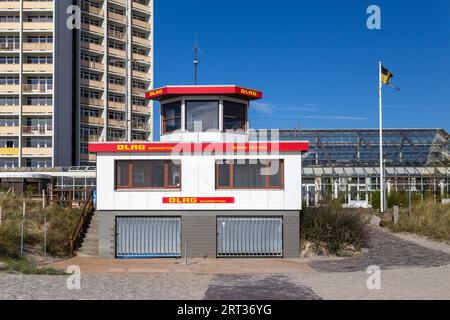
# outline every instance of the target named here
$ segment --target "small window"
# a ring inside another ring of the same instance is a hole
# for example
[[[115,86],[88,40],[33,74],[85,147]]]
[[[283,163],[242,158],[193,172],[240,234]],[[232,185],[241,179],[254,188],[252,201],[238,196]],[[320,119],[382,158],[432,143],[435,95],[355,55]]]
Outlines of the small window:
[[[220,161],[216,163],[216,189],[284,189],[284,164],[283,160],[235,160],[231,162],[227,161]]]
[[[244,104],[224,100],[223,117],[224,124],[223,125],[224,130],[241,130],[245,131],[246,129],[247,115],[246,117],[247,110],[247,106]]]
[[[179,161],[163,160],[137,160],[133,161],[116,161],[116,189],[181,189],[181,165]]]
[[[181,103],[182,102],[178,101],[177,102],[169,103],[162,105],[162,132],[164,133],[168,133],[176,131],[181,129]]]
[[[219,130],[219,101],[186,101],[186,127],[187,131],[194,132],[204,132],[213,129]]]

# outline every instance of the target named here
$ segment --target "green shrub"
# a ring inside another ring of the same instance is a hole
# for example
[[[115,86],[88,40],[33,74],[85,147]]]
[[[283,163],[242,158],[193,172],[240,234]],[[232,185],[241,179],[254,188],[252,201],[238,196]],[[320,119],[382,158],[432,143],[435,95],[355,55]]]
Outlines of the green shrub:
[[[409,210],[401,210],[398,224],[389,223],[388,226],[393,232],[407,232],[419,234],[438,240],[450,243],[450,205],[443,205],[430,200],[421,203],[417,203],[412,207],[411,216],[409,216]]]
[[[367,220],[355,210],[351,209],[345,209],[331,205],[314,208],[305,208],[301,226],[301,236],[302,240],[312,242],[316,248],[325,246],[327,251],[331,254],[340,255],[348,245],[352,245],[358,250],[362,247],[363,241],[367,239],[368,234],[367,225]]]
[[[4,261],[6,265],[6,272],[25,274],[46,275],[67,275],[66,271],[54,269],[52,268],[40,267],[36,265],[32,262],[24,258],[18,259],[7,259]]]
[[[48,253],[55,256],[63,256],[67,255],[68,251],[68,240],[80,216],[80,210],[76,209],[72,209],[62,208],[59,206],[52,206],[48,208],[48,221],[49,219],[48,227],[47,250]]]

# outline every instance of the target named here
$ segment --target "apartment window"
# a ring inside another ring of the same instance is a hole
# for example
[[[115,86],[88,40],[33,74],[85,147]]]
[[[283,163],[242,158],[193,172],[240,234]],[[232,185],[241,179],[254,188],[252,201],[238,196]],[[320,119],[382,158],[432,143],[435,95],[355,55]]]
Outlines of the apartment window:
[[[162,125],[163,129],[162,132],[165,133],[169,133],[181,129],[181,101],[177,101],[175,102],[169,103],[162,105]]]
[[[138,106],[147,106],[146,100],[142,99],[134,98],[132,98],[132,104]]]
[[[186,101],[186,127],[187,131],[196,132],[204,132],[208,130],[215,129],[219,129],[219,101]]]
[[[108,114],[108,119],[112,120],[123,121],[125,118],[124,113],[122,112],[109,111]]]
[[[82,116],[91,117],[100,117],[100,111],[96,109],[90,109],[82,108],[81,110],[81,114]]]
[[[26,166],[29,167],[34,167],[38,168],[43,167],[50,167],[52,166],[52,162],[51,158],[29,158],[27,159],[26,160]]]
[[[0,148],[17,148],[19,144],[18,143],[18,139],[16,138],[0,137]]]
[[[96,73],[86,72],[81,72],[81,78],[87,80],[92,80],[99,81],[100,79],[100,75]]]
[[[133,132],[132,135],[132,140],[137,141],[146,141],[147,139],[146,133],[142,132]]]
[[[1,117],[0,120],[0,127],[6,127],[4,126],[11,127],[15,127],[19,125],[19,120],[18,118],[10,117]]]
[[[80,93],[81,97],[83,98],[98,99],[100,98],[100,94],[97,92],[82,90]]]
[[[52,139],[50,138],[27,138],[26,141],[26,147],[29,148],[51,148],[52,146]]]
[[[99,44],[100,42],[101,41],[97,38],[94,38],[83,34],[81,35],[81,39],[84,43],[85,42],[93,44]]]
[[[26,61],[27,61],[28,64],[52,64],[53,62],[53,57],[51,56],[28,56]]]
[[[18,56],[3,56],[1,57],[0,58],[0,64],[19,64],[20,62],[20,60]]]
[[[96,62],[100,62],[100,57],[84,53],[81,54],[81,59],[85,61]]]
[[[19,97],[1,97],[0,95],[0,105],[3,106],[14,106],[19,105]]]
[[[52,99],[52,97],[27,97],[26,104],[27,105],[46,105],[46,106],[50,105],[51,106],[53,104]]]
[[[108,101],[113,102],[119,103],[123,103],[124,101],[124,96],[120,95],[109,94],[108,97]]]
[[[216,189],[284,189],[284,160],[238,160],[228,161],[224,160],[216,162]]]
[[[0,76],[0,85],[19,85],[19,77],[15,76]]]
[[[247,114],[246,116],[247,110],[247,106],[244,104],[224,100],[223,105],[224,103],[223,112],[223,122],[224,120],[223,129],[226,130],[244,130],[244,132],[246,128]]]
[[[30,15],[26,18],[27,20],[27,22],[43,22],[47,23],[49,22],[53,22],[53,16],[49,15]]]
[[[0,22],[7,23],[16,22],[20,22],[20,17],[17,15],[1,15],[0,18]]]
[[[116,189],[181,189],[181,161],[163,160],[133,160],[131,161],[117,161],[115,174],[116,180]]]
[[[53,43],[53,36],[28,36],[28,43]]]

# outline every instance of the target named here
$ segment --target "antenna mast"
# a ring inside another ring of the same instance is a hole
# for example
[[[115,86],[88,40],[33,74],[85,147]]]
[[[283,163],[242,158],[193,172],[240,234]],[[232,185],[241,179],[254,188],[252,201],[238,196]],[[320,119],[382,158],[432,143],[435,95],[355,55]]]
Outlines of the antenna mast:
[[[198,52],[200,48],[199,49],[198,42],[198,36],[196,33],[196,37],[194,49],[194,85],[197,85],[198,81]]]

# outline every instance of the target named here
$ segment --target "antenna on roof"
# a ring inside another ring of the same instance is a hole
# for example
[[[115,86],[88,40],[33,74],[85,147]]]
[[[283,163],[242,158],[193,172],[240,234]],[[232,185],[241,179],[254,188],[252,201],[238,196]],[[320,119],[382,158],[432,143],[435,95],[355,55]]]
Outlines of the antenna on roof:
[[[199,63],[198,59],[198,55],[199,51],[202,52],[201,49],[198,44],[198,35],[197,33],[195,37],[194,54],[194,85],[197,85],[198,81],[198,63]]]

